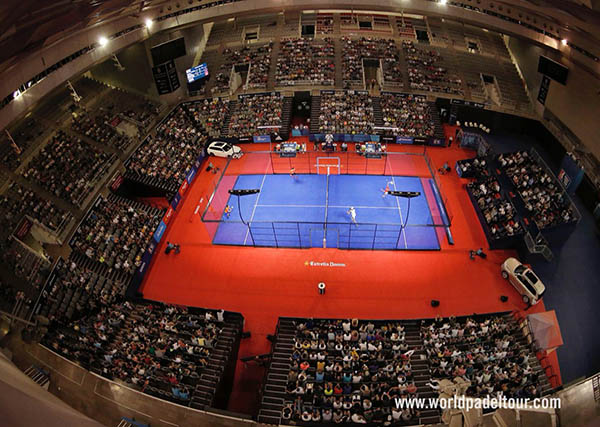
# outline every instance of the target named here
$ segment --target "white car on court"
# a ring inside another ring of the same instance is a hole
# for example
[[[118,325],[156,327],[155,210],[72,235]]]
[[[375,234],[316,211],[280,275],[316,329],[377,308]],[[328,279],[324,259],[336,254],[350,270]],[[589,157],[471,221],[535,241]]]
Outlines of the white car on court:
[[[501,267],[501,271],[502,277],[510,281],[510,282],[521,295],[523,302],[530,305],[534,305],[540,301],[545,291],[545,287],[539,278],[535,275],[533,271],[511,256],[505,260]]]
[[[217,157],[221,157],[225,158],[230,157],[236,159],[240,158],[243,154],[242,149],[238,146],[222,141],[214,141],[209,144],[207,148],[207,152],[209,155],[213,155]]]

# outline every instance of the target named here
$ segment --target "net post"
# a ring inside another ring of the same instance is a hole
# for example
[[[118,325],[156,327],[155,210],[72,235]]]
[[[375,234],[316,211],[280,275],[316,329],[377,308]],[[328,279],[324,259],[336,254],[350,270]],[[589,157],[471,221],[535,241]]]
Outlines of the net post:
[[[398,250],[399,248],[399,243],[402,236],[402,233],[404,229],[404,226],[401,225],[396,244],[395,250]]]
[[[252,240],[254,248],[255,246],[256,248],[256,242],[255,242],[251,228],[251,224],[249,221],[247,225],[248,226],[248,230]]]
[[[273,233],[274,238],[276,245],[277,248],[279,248],[277,239],[275,230],[274,226],[274,222],[271,222]]]
[[[374,250],[375,243],[377,232],[378,224],[375,224],[375,228],[373,236],[372,250]]]

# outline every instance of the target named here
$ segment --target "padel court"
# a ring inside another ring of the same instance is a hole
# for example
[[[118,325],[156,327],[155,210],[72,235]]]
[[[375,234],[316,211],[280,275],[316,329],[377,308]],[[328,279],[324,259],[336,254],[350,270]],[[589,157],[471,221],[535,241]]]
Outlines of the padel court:
[[[315,247],[347,249],[428,250],[440,250],[440,231],[449,228],[450,222],[440,190],[424,155],[402,154],[380,159],[355,159],[356,155],[323,157],[318,155],[283,159],[271,153],[245,155],[242,160],[231,160],[216,182],[202,219],[213,231],[211,236],[213,244],[228,245],[305,248]],[[391,195],[394,191],[419,193],[410,198]],[[253,194],[231,195],[230,190],[248,190]],[[354,222],[349,208],[354,208]]]
[[[265,175],[252,175],[228,176],[226,182],[235,179],[232,189],[258,189],[259,193],[242,196],[230,195],[213,239],[214,244],[285,247],[322,247],[348,249],[387,249],[440,250],[434,217],[438,218],[437,225],[449,225],[439,221],[443,215],[435,195],[436,189],[434,180],[415,177],[397,176],[301,174],[297,175]],[[386,187],[392,191],[419,192],[419,196],[409,199],[385,194]],[[353,223],[349,210],[353,206],[356,215]]]

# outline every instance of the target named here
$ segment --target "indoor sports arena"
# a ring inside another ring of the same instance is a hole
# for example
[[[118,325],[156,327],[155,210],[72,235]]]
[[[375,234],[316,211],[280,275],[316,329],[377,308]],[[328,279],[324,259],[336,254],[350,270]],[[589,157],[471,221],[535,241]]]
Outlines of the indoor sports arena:
[[[323,0],[124,0],[56,1],[6,0],[0,4],[0,406],[1,426],[237,427],[365,425],[369,426],[536,427],[600,425],[600,311],[595,305],[600,299],[600,2],[596,0]]]

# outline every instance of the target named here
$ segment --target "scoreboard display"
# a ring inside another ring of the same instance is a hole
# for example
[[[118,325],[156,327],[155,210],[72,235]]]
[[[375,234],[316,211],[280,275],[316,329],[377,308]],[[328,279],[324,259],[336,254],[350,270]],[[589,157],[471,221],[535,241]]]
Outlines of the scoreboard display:
[[[207,63],[203,63],[199,65],[186,70],[186,74],[188,83],[192,83],[207,76],[208,76],[208,74]]]

